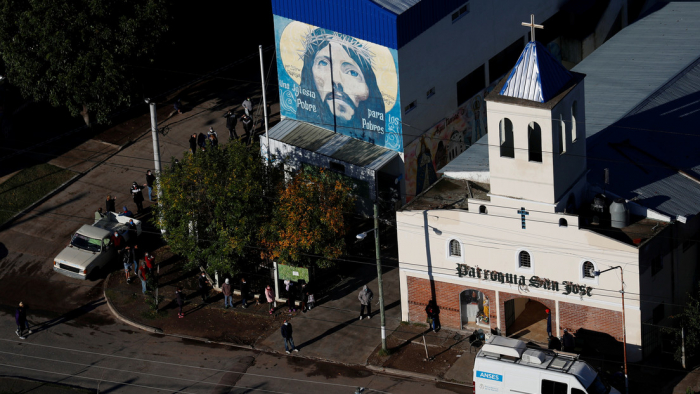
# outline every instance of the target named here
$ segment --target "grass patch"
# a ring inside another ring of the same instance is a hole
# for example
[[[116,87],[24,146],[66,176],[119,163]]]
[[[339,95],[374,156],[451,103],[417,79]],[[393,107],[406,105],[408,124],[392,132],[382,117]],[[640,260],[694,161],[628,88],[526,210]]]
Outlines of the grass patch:
[[[17,213],[26,208],[73,177],[76,173],[48,164],[39,164],[34,166],[24,169],[0,185],[0,206],[4,207],[0,212],[0,224],[4,223]]]

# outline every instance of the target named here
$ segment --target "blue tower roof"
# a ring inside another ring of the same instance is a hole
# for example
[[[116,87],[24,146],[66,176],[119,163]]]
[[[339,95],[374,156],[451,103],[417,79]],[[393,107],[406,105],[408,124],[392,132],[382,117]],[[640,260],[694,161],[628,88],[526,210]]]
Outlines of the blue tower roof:
[[[544,103],[552,98],[573,78],[572,74],[561,65],[541,43],[534,41],[526,45],[515,66],[508,76],[506,82],[500,92],[501,95]]]

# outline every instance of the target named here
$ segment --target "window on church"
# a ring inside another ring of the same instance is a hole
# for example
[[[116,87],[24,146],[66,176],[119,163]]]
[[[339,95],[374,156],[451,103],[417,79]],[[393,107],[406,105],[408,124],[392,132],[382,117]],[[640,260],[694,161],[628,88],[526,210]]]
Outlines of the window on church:
[[[485,66],[482,64],[466,76],[457,82],[457,105],[459,106],[473,97],[486,87],[485,74]]]
[[[499,129],[500,127],[500,156],[514,158],[513,123],[507,118],[505,118],[500,121]]]
[[[519,256],[519,268],[525,268],[527,269],[531,268],[531,261],[530,254],[526,251],[520,251]]]
[[[566,219],[562,218],[559,221],[559,227],[568,227],[568,223]]]
[[[479,213],[482,214],[487,214],[487,209],[485,205],[480,205],[479,209]]]
[[[453,239],[453,240],[450,241],[449,246],[449,252],[451,257],[461,257],[461,246],[459,242],[459,241]]]
[[[595,278],[595,267],[593,263],[589,261],[585,261],[582,266],[583,272],[583,278],[588,278],[592,279]]]
[[[542,146],[541,129],[539,125],[535,122],[531,122],[528,126],[528,149],[529,161],[534,162],[542,162]]]
[[[578,114],[577,103],[575,100],[572,105],[571,112],[571,127],[572,143],[577,141],[577,120]]]
[[[559,153],[563,155],[566,151],[566,127],[561,114],[558,123],[557,121],[560,133],[559,140]]]

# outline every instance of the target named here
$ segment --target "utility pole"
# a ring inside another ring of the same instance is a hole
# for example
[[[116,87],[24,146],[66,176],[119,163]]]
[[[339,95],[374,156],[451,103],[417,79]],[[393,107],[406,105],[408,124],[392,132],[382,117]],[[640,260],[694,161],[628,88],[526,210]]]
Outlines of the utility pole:
[[[381,258],[379,235],[379,229],[378,206],[375,202],[374,207],[374,222],[375,244],[376,261],[378,278],[378,288],[380,308],[381,337],[382,345],[382,351],[387,352],[385,317],[382,277]]]
[[[266,135],[267,153],[268,166],[270,162],[270,146],[268,124],[268,119],[266,99],[266,87],[264,71],[263,64],[263,52],[262,45],[259,45],[260,69],[261,73],[262,87],[263,109],[264,113],[264,122]]]
[[[612,270],[616,269],[620,269],[621,290],[620,291],[621,295],[622,307],[622,321],[623,343],[623,358],[624,366],[625,388],[625,394],[629,394],[628,375],[627,365],[626,336],[625,310],[624,297],[625,292],[624,287],[624,276],[623,278],[624,271],[621,266],[615,266],[602,271],[594,271],[594,276],[599,276],[603,273]]]
[[[159,179],[160,174],[161,170],[161,164],[159,148],[159,143],[157,123],[156,103],[147,98],[145,101],[149,105],[150,109],[151,125],[152,136],[154,157],[154,166],[157,179]],[[160,197],[160,187],[158,191]]]

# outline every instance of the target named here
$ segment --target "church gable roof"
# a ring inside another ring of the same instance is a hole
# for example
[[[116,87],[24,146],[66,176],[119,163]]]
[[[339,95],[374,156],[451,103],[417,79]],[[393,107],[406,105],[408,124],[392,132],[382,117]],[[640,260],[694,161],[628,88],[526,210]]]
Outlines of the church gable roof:
[[[501,95],[544,103],[551,99],[573,78],[572,74],[559,63],[540,42],[534,41],[527,44],[514,67],[508,76],[500,92]]]

